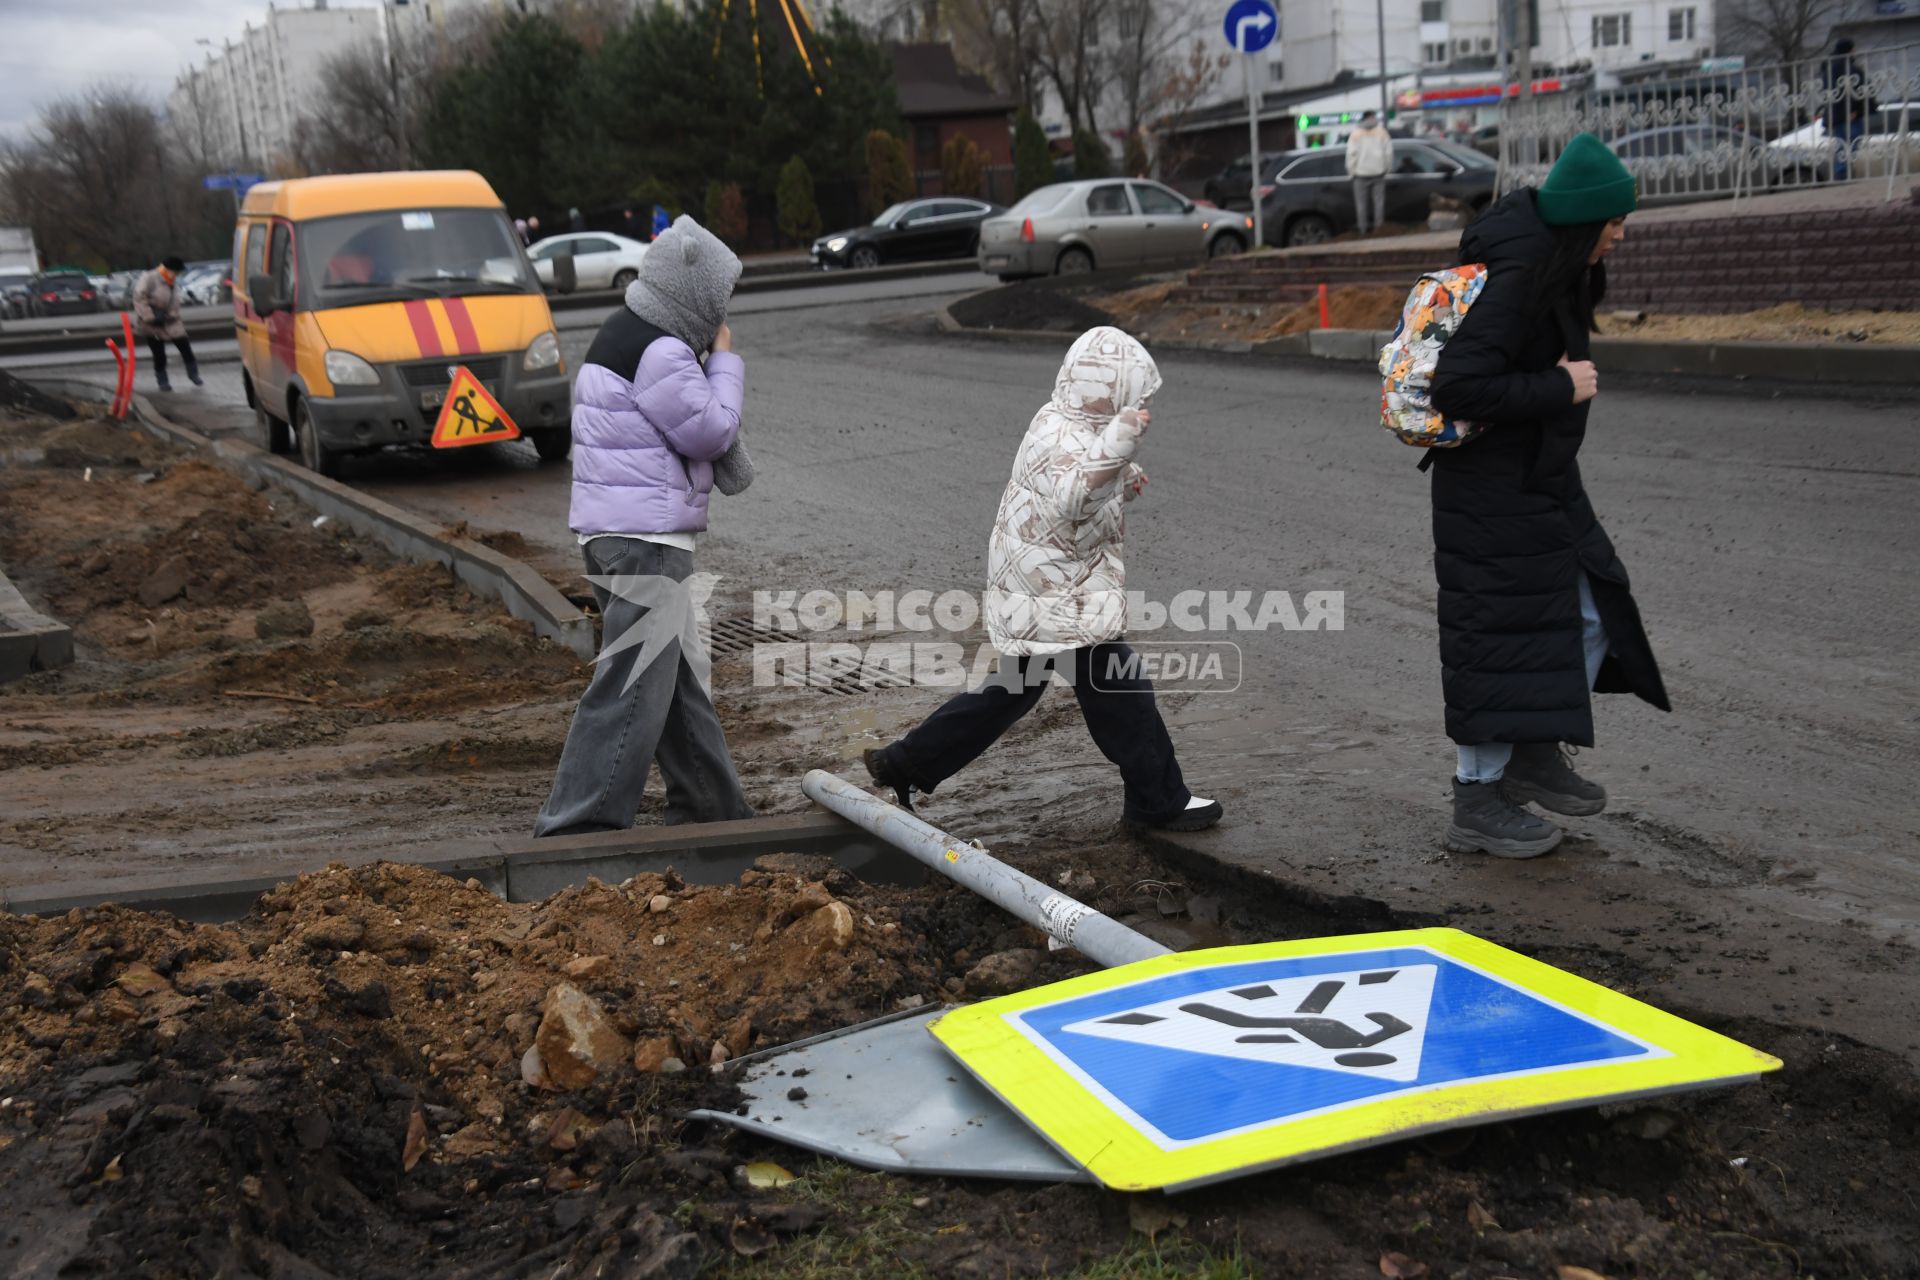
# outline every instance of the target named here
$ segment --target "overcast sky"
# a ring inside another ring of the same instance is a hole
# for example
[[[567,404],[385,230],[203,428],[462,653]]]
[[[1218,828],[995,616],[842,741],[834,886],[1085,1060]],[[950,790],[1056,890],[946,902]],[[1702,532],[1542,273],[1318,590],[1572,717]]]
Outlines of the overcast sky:
[[[267,12],[267,0],[0,0],[0,130],[0,137],[15,138],[30,124],[40,106],[59,97],[78,94],[97,83],[120,84],[162,103],[180,69],[207,51],[195,45],[197,37],[219,42],[240,35],[249,19],[258,23]]]

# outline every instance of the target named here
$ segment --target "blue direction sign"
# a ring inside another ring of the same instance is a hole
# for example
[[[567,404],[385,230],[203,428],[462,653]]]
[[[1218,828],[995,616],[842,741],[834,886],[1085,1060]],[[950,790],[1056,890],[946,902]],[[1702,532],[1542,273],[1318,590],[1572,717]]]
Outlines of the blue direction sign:
[[[1265,50],[1279,33],[1279,19],[1274,5],[1267,0],[1237,0],[1227,11],[1224,22],[1224,31],[1228,43],[1237,53],[1252,54]]]
[[[255,174],[241,174],[230,173],[203,176],[203,188],[210,190],[226,190],[230,189],[243,192],[265,180],[263,175]]]
[[[1781,1064],[1767,1055],[1594,984],[1458,931],[1435,929],[1222,949],[1166,956],[957,1010],[933,1024],[932,1032],[966,1067],[1063,1153],[1115,1189],[1180,1188],[1429,1131],[1575,1106],[1750,1079]]]

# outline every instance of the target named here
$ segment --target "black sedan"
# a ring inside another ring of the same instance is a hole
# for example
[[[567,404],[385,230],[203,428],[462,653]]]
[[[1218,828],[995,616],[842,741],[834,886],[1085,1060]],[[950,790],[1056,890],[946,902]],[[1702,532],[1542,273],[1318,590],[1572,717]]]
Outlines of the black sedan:
[[[810,247],[813,264],[820,268],[871,268],[886,264],[945,258],[967,258],[977,252],[980,223],[1005,211],[1000,206],[968,198],[934,198],[903,202],[887,209],[868,226],[822,236]]]
[[[1320,243],[1357,228],[1352,182],[1346,173],[1344,149],[1336,146],[1293,152],[1284,158],[1271,183],[1263,187],[1264,238],[1269,245],[1287,247]],[[1424,226],[1432,210],[1432,198],[1440,195],[1459,202],[1475,215],[1493,200],[1498,168],[1491,159],[1470,148],[1439,140],[1394,140],[1394,169],[1388,176],[1385,203],[1386,221],[1403,225]]]
[[[28,304],[31,316],[42,317],[97,313],[102,310],[104,305],[90,277],[81,272],[57,271],[36,275],[28,284]]]

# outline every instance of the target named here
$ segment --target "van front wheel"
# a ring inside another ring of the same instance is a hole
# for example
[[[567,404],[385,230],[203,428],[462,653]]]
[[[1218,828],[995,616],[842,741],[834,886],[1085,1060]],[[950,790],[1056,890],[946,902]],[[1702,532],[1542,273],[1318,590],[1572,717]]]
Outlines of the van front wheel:
[[[341,454],[324,447],[319,438],[318,430],[306,401],[298,398],[292,405],[292,429],[297,441],[302,463],[306,468],[323,477],[334,478],[339,475]]]
[[[532,430],[527,433],[533,444],[540,459],[544,461],[561,461],[569,456],[572,442],[570,425],[557,428]]]

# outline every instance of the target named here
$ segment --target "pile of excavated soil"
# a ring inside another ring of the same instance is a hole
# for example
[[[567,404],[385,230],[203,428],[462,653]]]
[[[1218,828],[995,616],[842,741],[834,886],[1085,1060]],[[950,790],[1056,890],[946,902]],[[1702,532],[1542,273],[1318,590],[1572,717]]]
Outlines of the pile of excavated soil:
[[[1237,341],[1262,341],[1322,327],[1317,297],[1301,304],[1289,302],[1255,306],[1192,302],[1187,284],[1183,279],[1157,282],[1089,300],[1128,330],[1154,339]],[[1390,330],[1398,323],[1407,292],[1399,286],[1340,286],[1328,291],[1329,327],[1339,329]]]
[[[954,319],[971,328],[1059,332],[1073,337],[1088,329],[1113,322],[1105,310],[1057,286],[1037,283],[1021,283],[983,292],[954,302],[949,309]]]
[[[1125,1197],[1090,1188],[854,1175],[832,1161],[684,1118],[687,1109],[736,1105],[723,1058],[916,1005],[1044,983],[1085,967],[965,891],[867,886],[812,859],[776,857],[725,886],[693,887],[668,874],[572,889],[542,903],[513,904],[415,867],[381,865],[309,874],[264,896],[245,920],[216,928],[105,906],[44,920],[0,917],[0,1273],[342,1277],[1041,1276],[1087,1275],[1696,1277],[1901,1276],[1920,1247],[1920,1214],[1907,1189],[1920,1105],[1912,1073],[1891,1057],[1818,1032],[1751,1023],[1719,1028],[1785,1057],[1788,1067],[1752,1086],[1442,1134],[1175,1196]],[[1174,916],[1221,942],[1393,926],[1391,919],[1319,918],[1246,885],[1195,894],[1134,852],[1086,846],[1030,868],[1135,925]],[[1647,982],[1610,956],[1573,953],[1552,958],[1634,991]]]
[[[1727,315],[1698,315],[1651,313],[1638,321],[1618,315],[1602,315],[1601,328],[1610,337],[1672,341],[1754,341],[1860,343],[1920,345],[1920,311],[1824,311],[1793,302],[1764,310]]]

